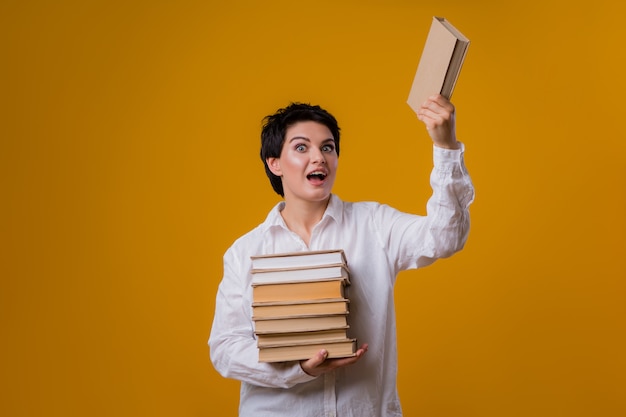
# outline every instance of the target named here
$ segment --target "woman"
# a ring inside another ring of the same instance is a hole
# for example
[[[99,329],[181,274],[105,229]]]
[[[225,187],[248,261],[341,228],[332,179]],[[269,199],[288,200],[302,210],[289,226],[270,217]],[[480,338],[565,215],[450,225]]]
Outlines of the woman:
[[[341,201],[332,191],[338,164],[340,129],[334,117],[322,108],[305,104],[292,104],[267,117],[262,132],[261,158],[274,190],[285,198],[269,214],[263,223],[237,240],[224,254],[224,275],[218,290],[214,320],[209,342],[213,364],[222,375],[241,381],[239,416],[336,416],[373,417],[402,415],[396,387],[397,361],[393,288],[398,273],[403,270],[420,268],[463,248],[469,229],[469,206],[473,200],[474,190],[463,162],[463,145],[455,139],[455,107],[444,96],[436,95],[428,99],[418,112],[418,119],[424,123],[434,144],[434,166],[431,178],[433,193],[427,204],[427,216],[403,213],[386,205],[369,202],[351,203]],[[324,249],[344,249],[351,270],[350,300],[350,336],[364,342],[352,358],[327,359],[324,349],[308,360],[279,363],[259,363],[251,311],[252,302],[250,256],[256,255]]]

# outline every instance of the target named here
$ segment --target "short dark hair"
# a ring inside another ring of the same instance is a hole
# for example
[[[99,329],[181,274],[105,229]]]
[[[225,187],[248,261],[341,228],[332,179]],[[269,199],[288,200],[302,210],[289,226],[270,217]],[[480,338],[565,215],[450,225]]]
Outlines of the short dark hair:
[[[279,109],[276,113],[266,116],[263,120],[263,125],[261,135],[261,145],[260,156],[264,164],[266,173],[275,192],[284,198],[284,192],[281,178],[272,173],[267,164],[267,158],[279,158],[284,144],[287,129],[298,122],[307,121],[313,121],[325,125],[333,135],[337,157],[339,154],[340,130],[337,121],[333,115],[319,106],[305,103],[290,103],[287,107]]]

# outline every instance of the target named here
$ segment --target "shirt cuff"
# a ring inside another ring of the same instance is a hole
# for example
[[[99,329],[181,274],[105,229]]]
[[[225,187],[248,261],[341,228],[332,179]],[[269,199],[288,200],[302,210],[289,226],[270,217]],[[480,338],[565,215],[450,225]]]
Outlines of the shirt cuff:
[[[465,148],[464,144],[459,141],[460,149],[447,149],[443,148],[433,145],[433,157],[435,165],[446,164],[444,165],[450,164],[463,163],[463,156]]]
[[[318,378],[305,373],[298,361],[287,374],[284,378],[292,384],[296,384],[308,382]]]

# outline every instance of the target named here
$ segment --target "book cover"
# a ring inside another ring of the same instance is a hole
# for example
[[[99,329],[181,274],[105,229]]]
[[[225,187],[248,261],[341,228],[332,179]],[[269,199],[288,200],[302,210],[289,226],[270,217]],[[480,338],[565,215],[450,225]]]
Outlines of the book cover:
[[[425,43],[409,95],[408,104],[416,113],[429,96],[439,93],[450,99],[463,64],[470,41],[466,37],[444,18],[440,17],[434,17]]]
[[[254,321],[255,331],[256,334],[297,332],[302,332],[345,328],[348,326],[346,313],[338,315],[332,315],[308,317],[281,318],[260,320]]]
[[[328,299],[345,298],[345,280],[341,279],[331,279],[333,280],[310,281],[290,283],[270,284],[252,284],[253,298],[253,303],[264,302],[310,300]]]
[[[253,284],[272,283],[285,283],[309,280],[328,279],[342,278],[349,282],[349,272],[346,265],[338,265],[334,266],[323,266],[317,267],[295,268],[270,269],[264,270],[253,270]]]
[[[348,325],[340,328],[316,331],[298,332],[260,334],[256,335],[258,347],[267,347],[289,345],[308,343],[315,343],[333,341],[346,341]]]
[[[284,346],[265,348],[259,349],[259,362],[278,362],[309,359],[322,349],[328,350],[328,358],[337,358],[354,356],[356,352],[356,339],[347,339],[343,341],[332,341],[317,343],[288,346]]]
[[[328,265],[347,264],[346,258],[342,249],[335,249],[333,250],[307,251],[251,256],[252,270],[269,269],[294,268],[316,267],[323,265]]]
[[[330,314],[347,314],[349,310],[349,299],[337,298],[339,299],[305,300],[294,302],[290,301],[286,302],[267,302],[261,303],[257,302],[252,304],[252,319],[255,320],[267,318],[273,318],[295,316],[312,316]]]

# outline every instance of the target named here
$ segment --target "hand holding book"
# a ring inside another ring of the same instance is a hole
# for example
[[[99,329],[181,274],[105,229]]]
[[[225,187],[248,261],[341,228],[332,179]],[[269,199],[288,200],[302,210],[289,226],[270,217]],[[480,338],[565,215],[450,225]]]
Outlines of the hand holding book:
[[[448,149],[459,149],[459,145],[456,139],[455,124],[455,109],[453,104],[441,94],[430,96],[425,103],[418,109],[417,113],[418,119],[424,123],[431,138],[436,146]]]
[[[309,375],[317,377],[323,374],[342,367],[351,365],[355,363],[367,352],[368,346],[367,344],[363,344],[356,352],[354,356],[345,358],[327,359],[327,352],[324,350],[319,351],[313,358],[300,361],[300,364],[303,371]]]

